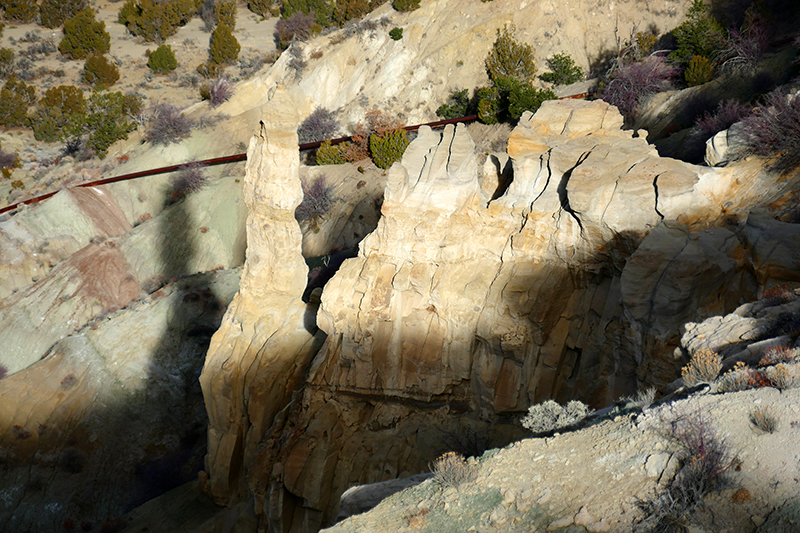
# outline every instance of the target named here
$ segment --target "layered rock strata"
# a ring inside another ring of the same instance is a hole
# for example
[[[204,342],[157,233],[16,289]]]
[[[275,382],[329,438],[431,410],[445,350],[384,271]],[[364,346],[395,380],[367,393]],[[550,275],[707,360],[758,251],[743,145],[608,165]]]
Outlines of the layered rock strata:
[[[293,214],[303,197],[299,175],[299,163],[296,107],[286,93],[278,91],[275,95],[259,132],[251,141],[248,152],[244,189],[244,199],[249,211],[246,225],[248,250],[240,289],[230,306],[217,333],[213,337],[200,379],[209,416],[208,455],[201,481],[217,502],[230,504],[247,495],[245,473],[250,471],[259,445],[278,411],[284,407],[297,387],[321,341],[315,338],[314,306],[308,307],[301,299],[307,280],[308,269],[302,256],[302,234]]]
[[[784,196],[786,182],[763,172],[757,160],[714,170],[660,157],[644,139],[624,130],[618,110],[602,102],[546,102],[535,115],[525,114],[509,140],[510,167],[498,156],[479,175],[473,142],[462,127],[447,127],[442,134],[423,128],[402,159],[389,170],[379,226],[360,245],[358,257],[346,261],[324,290],[317,322],[329,336],[308,369],[304,388],[287,404],[255,405],[254,396],[288,399],[309,359],[275,341],[274,331],[297,331],[294,292],[300,285],[290,272],[273,272],[265,265],[251,270],[252,297],[243,291],[230,311],[207,362],[204,385],[211,418],[208,486],[218,501],[230,504],[254,496],[254,510],[271,531],[313,531],[336,518],[339,494],[354,484],[407,476],[427,469],[430,459],[450,448],[473,454],[477,442],[493,446],[520,435],[517,419],[533,402],[578,398],[599,407],[641,385],[667,386],[683,364],[679,347],[681,325],[702,315],[725,313],[756,292],[759,280],[738,230],[752,205],[767,204]],[[284,236],[291,234],[287,214],[271,206],[277,199],[253,196],[248,254],[261,266],[280,249],[285,263],[293,260]],[[262,133],[260,144],[274,163],[249,168],[250,182],[285,180],[297,173],[292,165],[279,162],[295,154],[278,134]],[[249,302],[279,302],[284,313],[265,312]],[[278,227],[272,241],[252,228]]]

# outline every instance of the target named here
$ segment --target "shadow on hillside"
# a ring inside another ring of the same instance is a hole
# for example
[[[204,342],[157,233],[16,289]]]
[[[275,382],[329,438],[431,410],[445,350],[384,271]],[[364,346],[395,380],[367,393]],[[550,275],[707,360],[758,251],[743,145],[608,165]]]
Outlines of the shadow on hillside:
[[[158,348],[151,358],[149,371],[151,383],[155,385],[149,392],[154,401],[163,407],[163,421],[172,423],[171,439],[179,441],[176,446],[174,441],[171,447],[153,446],[153,451],[144,454],[136,468],[137,486],[133,487],[126,511],[196,478],[203,465],[207,442],[207,417],[199,379],[211,338],[218,327],[226,306],[215,294],[210,285],[212,278],[193,277],[198,251],[196,236],[202,229],[197,227],[185,200],[188,195],[202,186],[202,182],[188,185],[179,170],[173,181],[173,187],[164,198],[164,211],[169,213],[161,218],[159,253],[166,284],[182,292],[182,296],[171,303],[167,312],[167,322]],[[153,294],[154,298],[164,289],[160,289]],[[189,169],[196,174],[198,169]]]

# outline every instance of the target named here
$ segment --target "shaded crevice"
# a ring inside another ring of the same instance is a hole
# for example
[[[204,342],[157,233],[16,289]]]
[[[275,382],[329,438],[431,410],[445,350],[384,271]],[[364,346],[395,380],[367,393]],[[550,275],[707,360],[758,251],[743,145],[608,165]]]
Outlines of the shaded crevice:
[[[570,179],[574,170],[584,162],[592,152],[591,150],[583,153],[574,166],[567,170],[562,176],[557,190],[561,206],[563,210],[570,214],[579,226],[582,235],[583,233],[583,226],[578,216],[580,213],[572,209],[569,202],[567,187]]]
[[[659,194],[657,182],[661,174],[657,174],[653,181],[653,185],[655,196],[654,208],[656,213],[657,213],[662,221],[665,219],[664,215],[660,212],[658,208]]]

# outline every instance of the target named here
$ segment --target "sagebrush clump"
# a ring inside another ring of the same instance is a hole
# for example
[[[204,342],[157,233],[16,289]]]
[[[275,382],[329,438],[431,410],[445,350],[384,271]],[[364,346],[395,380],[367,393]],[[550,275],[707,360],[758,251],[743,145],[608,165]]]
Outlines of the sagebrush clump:
[[[311,183],[307,180],[302,180],[303,197],[302,201],[295,210],[295,218],[301,222],[308,222],[315,227],[318,221],[330,212],[333,205],[333,187],[328,185],[327,178],[324,174],[319,176]]]
[[[148,60],[148,67],[154,72],[160,74],[167,74],[177,68],[178,63],[174,53],[170,45],[163,44],[150,53]]]
[[[161,145],[165,146],[170,144],[177,143],[189,137],[194,124],[191,120],[187,117],[175,106],[168,104],[159,104],[153,109],[152,118],[145,134],[145,139],[156,145]]]
[[[0,175],[5,179],[9,179],[12,177],[14,170],[22,167],[21,161],[18,154],[4,151],[0,145]],[[1,380],[4,375],[0,375]]]
[[[109,51],[110,45],[110,35],[105,30],[105,22],[97,21],[93,10],[87,9],[79,12],[65,22],[63,30],[64,36],[58,48],[61,53],[75,59],[84,59],[92,52],[103,54]]]
[[[636,108],[647,97],[655,93],[672,87],[670,77],[677,73],[677,68],[667,63],[663,58],[656,56],[650,56],[642,61],[633,63],[620,70],[611,80],[607,82],[598,95],[601,99],[617,107],[626,119],[630,121],[634,118]]]
[[[699,411],[694,412],[684,411],[676,414],[670,419],[663,419],[665,426],[663,433],[677,449],[677,455],[683,465],[671,481],[665,487],[650,498],[636,502],[643,514],[634,525],[634,532],[663,532],[674,531],[673,526],[679,523],[686,514],[703,502],[704,496],[719,485],[723,475],[730,469],[733,463],[733,454],[724,439],[720,437],[708,419]]]
[[[195,163],[185,165],[178,170],[170,191],[168,198],[168,204],[174,203],[184,198],[189,194],[199,191],[205,186],[208,179],[204,171],[204,165]]]
[[[435,482],[444,488],[457,488],[463,484],[474,480],[477,476],[477,472],[475,468],[467,462],[463,456],[455,452],[447,452],[438,458],[430,465],[430,469],[435,475]]]
[[[332,112],[322,107],[318,107],[298,126],[298,136],[300,144],[333,139],[339,130],[339,125]]]
[[[233,92],[232,86],[227,78],[223,77],[208,83],[204,83],[200,88],[200,95],[203,100],[208,100],[212,107],[217,107],[229,99]]]
[[[721,355],[714,351],[709,349],[702,349],[693,354],[689,363],[683,368],[681,372],[684,382],[688,386],[693,386],[702,383],[711,383],[717,378],[722,367],[722,359]]]
[[[775,157],[770,164],[770,169],[776,171],[786,171],[800,164],[800,97],[787,95],[782,90],[777,90],[765,96],[764,101],[756,106],[751,115],[742,121],[743,130],[747,147],[751,152],[763,156]]]
[[[276,29],[274,35],[276,42],[276,46],[282,49],[286,49],[295,40],[304,41],[323,30],[322,28],[316,21],[313,14],[305,14],[301,12],[296,12],[292,16],[279,20],[276,24]]]
[[[545,402],[531,406],[528,413],[521,421],[523,426],[536,434],[547,433],[556,430],[567,428],[575,425],[589,416],[595,411],[591,408],[579,401],[574,400],[569,402],[564,407],[551,399]]]

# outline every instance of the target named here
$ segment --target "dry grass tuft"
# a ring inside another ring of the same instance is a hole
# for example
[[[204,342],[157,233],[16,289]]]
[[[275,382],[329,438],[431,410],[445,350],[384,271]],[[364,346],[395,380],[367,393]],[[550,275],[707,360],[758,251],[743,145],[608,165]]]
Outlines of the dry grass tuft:
[[[713,381],[717,378],[722,367],[722,359],[720,355],[712,350],[706,348],[695,353],[688,364],[681,371],[684,382],[687,386],[693,386],[702,383],[709,383]]]

